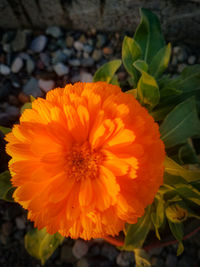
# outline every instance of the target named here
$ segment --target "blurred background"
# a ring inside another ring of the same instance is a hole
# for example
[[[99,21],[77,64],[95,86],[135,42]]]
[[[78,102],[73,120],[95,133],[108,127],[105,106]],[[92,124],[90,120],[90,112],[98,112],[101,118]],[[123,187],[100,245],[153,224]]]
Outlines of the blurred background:
[[[88,0],[0,0],[0,125],[10,127],[19,120],[21,106],[29,101],[29,96],[42,97],[50,90],[56,87],[61,87],[68,83],[73,83],[78,81],[91,82],[93,74],[103,64],[113,59],[121,58],[121,49],[122,41],[125,35],[132,36],[140,20],[139,11],[140,7],[148,8],[157,14],[161,21],[163,31],[167,41],[172,43],[173,51],[169,69],[170,73],[175,76],[182,71],[185,66],[200,63],[200,0]],[[133,252],[122,252],[101,240],[86,242],[80,240],[74,241],[67,238],[62,245],[47,262],[44,266],[71,266],[84,267],[135,266]],[[40,262],[28,255],[24,248],[24,235],[33,225],[26,220],[26,212],[15,203],[6,203],[0,200],[0,267],[11,267],[40,266]],[[197,234],[190,239],[184,242],[185,251],[181,256],[176,257],[176,245],[151,250],[150,253],[152,266],[161,267],[195,267],[200,266],[200,235]],[[3,136],[0,137],[0,172],[7,169],[8,156],[5,155]],[[126,87],[126,73],[122,67],[117,74],[122,86]]]

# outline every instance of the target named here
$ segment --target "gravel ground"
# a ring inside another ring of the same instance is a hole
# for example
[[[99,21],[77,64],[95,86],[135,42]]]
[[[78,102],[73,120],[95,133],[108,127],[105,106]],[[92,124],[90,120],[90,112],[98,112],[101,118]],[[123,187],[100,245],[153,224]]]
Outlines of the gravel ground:
[[[50,27],[44,32],[33,32],[29,30],[7,31],[0,31],[0,125],[11,127],[18,119],[20,115],[20,107],[25,103],[29,101],[29,95],[33,95],[34,97],[45,96],[46,92],[56,87],[61,87],[70,82],[74,83],[77,81],[88,82],[92,81],[92,76],[98,67],[109,60],[121,57],[121,45],[123,36],[118,33],[107,34],[98,32],[92,29],[89,33],[84,33],[76,31],[65,31],[57,27]],[[133,253],[127,252],[121,252],[113,246],[106,243],[101,240],[97,240],[86,242],[79,240],[74,241],[70,239],[66,239],[47,262],[45,266],[66,266],[89,267],[135,266]],[[17,204],[0,201],[0,267],[22,267],[29,266],[40,267],[40,262],[28,255],[24,248],[24,236],[27,230],[31,229],[32,224],[26,220],[26,212]],[[185,249],[184,253],[180,256],[176,258],[176,251],[177,245],[169,246],[165,248],[151,249],[150,253],[152,266],[161,267],[195,267],[200,266],[200,234],[196,234],[191,239],[184,241]],[[173,54],[169,70],[174,76],[181,72],[185,66],[200,63],[200,53],[196,47],[190,47],[183,45],[175,44],[173,47]],[[4,142],[1,135],[0,140],[0,172],[7,168],[8,155],[7,157],[4,152]],[[123,67],[118,73],[119,80],[123,82],[127,77]]]

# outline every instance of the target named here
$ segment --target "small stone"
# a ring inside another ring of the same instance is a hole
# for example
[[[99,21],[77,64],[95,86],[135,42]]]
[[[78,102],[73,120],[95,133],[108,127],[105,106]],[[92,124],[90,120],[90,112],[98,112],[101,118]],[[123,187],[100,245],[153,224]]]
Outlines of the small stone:
[[[7,222],[3,223],[1,227],[2,233],[4,236],[8,236],[12,233],[13,227],[12,223],[10,222]]]
[[[39,79],[39,82],[38,82],[40,89],[42,89],[45,93],[46,91],[46,93],[54,88],[55,84],[53,80],[47,80]]]
[[[11,45],[9,44],[3,44],[3,51],[7,53],[9,53],[13,50],[11,50]]]
[[[7,80],[3,82],[0,87],[0,98],[2,98],[7,97],[10,93],[12,88],[11,83],[9,80]]]
[[[119,253],[117,257],[116,261],[118,265],[124,267],[128,266],[132,263],[134,262],[134,253],[132,252],[123,251]]]
[[[16,88],[20,88],[21,86],[21,78],[20,80],[19,75],[11,74],[11,80],[12,86]]]
[[[30,97],[24,93],[22,92],[20,92],[18,96],[19,101],[24,104],[25,103],[29,102],[30,101]]]
[[[68,262],[72,263],[76,261],[76,259],[72,253],[72,247],[66,244],[64,244],[61,248],[60,258],[62,262],[66,262],[70,263]]]
[[[112,55],[113,53],[113,49],[110,47],[104,47],[103,49],[103,53],[106,55]]]
[[[168,254],[166,259],[165,266],[168,267],[176,267],[177,265],[177,256],[176,256],[172,254]]]
[[[57,50],[57,51],[53,53],[52,62],[54,64],[56,64],[60,62],[64,62],[62,63],[66,62],[67,58],[68,59],[67,55],[60,50]]]
[[[67,36],[65,40],[67,48],[68,47],[72,47],[74,42],[74,38],[71,36]]]
[[[82,51],[84,46],[82,45],[84,44],[79,41],[75,41],[74,44],[74,48],[78,51]]]
[[[102,51],[97,49],[96,48],[93,52],[92,57],[95,61],[99,61],[102,57]]]
[[[37,79],[36,79],[32,77],[33,78],[30,78],[28,82],[24,85],[23,90],[24,93],[29,96],[31,95],[36,98],[37,97],[43,96],[42,95],[42,93],[38,85],[38,83]]]
[[[153,249],[149,250],[148,254],[150,255],[148,256],[156,255],[156,256],[161,254],[163,250],[163,248],[162,247],[158,247],[156,248],[151,248]]]
[[[93,77],[90,73],[83,71],[80,73],[80,80],[81,82],[85,82],[89,83],[92,82],[93,78]]]
[[[26,69],[28,74],[30,74],[34,71],[35,67],[35,63],[33,59],[32,59],[30,56],[28,60],[27,58],[26,65]]]
[[[192,55],[188,57],[188,64],[192,65],[195,64],[196,60],[196,57],[193,55]]]
[[[51,36],[55,38],[58,38],[62,36],[62,32],[60,28],[56,26],[51,26],[47,28],[46,33],[46,34]]]
[[[15,119],[20,115],[20,111],[19,108],[18,108],[14,106],[8,105],[5,110],[5,111],[9,116],[10,118],[14,120]]]
[[[181,49],[182,48],[178,46],[174,46],[176,47],[173,47],[173,53],[176,54],[180,53]]]
[[[177,56],[175,55],[173,55],[171,62],[172,67],[173,66],[176,66],[178,62]]]
[[[39,36],[35,38],[32,42],[30,46],[30,49],[34,52],[38,53],[43,51],[47,43],[47,37],[43,35],[39,35]]]
[[[81,65],[79,64],[81,64],[79,59],[72,59],[68,61],[69,65],[73,66],[71,67],[77,67]]]
[[[86,39],[85,35],[83,34],[82,33],[79,39],[80,42],[84,44],[85,44],[87,40]]]
[[[88,250],[88,244],[84,241],[80,239],[76,240],[74,245],[72,249],[72,252],[74,256],[78,259],[82,258],[83,256],[87,254]]]
[[[80,259],[77,263],[76,267],[90,267],[90,264],[89,264],[87,259],[85,258],[81,258],[83,259]]]
[[[81,65],[84,67],[90,67],[94,65],[94,59],[89,57],[90,58],[83,58],[81,61]]]
[[[19,101],[17,97],[13,95],[9,95],[8,98],[9,104],[16,106],[20,105],[19,104]]]
[[[86,52],[90,54],[93,50],[94,49],[93,46],[89,45],[84,45],[83,48],[84,52]]]
[[[89,58],[90,56],[87,52],[83,52],[83,58]]]
[[[26,229],[25,228],[26,226],[24,217],[20,216],[21,217],[16,217],[15,221],[16,223],[17,228],[20,230]]]
[[[9,43],[12,41],[15,36],[15,33],[12,31],[7,31],[3,34],[2,41],[1,40],[2,44]]]
[[[188,66],[184,63],[180,63],[182,64],[178,64],[177,71],[179,73],[181,73],[185,68],[186,67]]]
[[[10,69],[7,65],[3,64],[0,64],[0,74],[4,75],[5,76],[6,76],[10,74]]]
[[[15,38],[11,44],[12,48],[12,49],[14,52],[18,52],[24,50],[26,48],[27,44],[27,31],[25,30],[18,30],[16,35]]]
[[[117,256],[119,252],[117,250],[115,247],[110,245],[106,243],[106,244],[103,245],[102,249],[101,254],[106,257],[111,261],[115,261],[114,260]]]
[[[66,58],[70,58],[73,54],[73,50],[65,48],[65,49],[62,50],[62,52],[68,57]]]
[[[96,47],[99,48],[103,47],[105,45],[106,41],[106,36],[102,34],[97,34],[97,38]]]
[[[58,76],[62,76],[68,74],[69,72],[69,68],[65,65],[62,63],[57,63],[57,64],[53,66],[54,71],[55,71]]]
[[[23,65],[23,61],[20,57],[16,57],[12,63],[11,67],[11,71],[14,73],[17,73],[22,69]]]
[[[44,66],[48,67],[50,64],[50,60],[51,62],[49,55],[45,53],[40,53],[40,55],[39,55],[41,60],[44,65]]]
[[[165,267],[164,262],[161,258],[157,257],[152,257],[151,260],[151,266],[154,267],[164,267],[164,265]]]

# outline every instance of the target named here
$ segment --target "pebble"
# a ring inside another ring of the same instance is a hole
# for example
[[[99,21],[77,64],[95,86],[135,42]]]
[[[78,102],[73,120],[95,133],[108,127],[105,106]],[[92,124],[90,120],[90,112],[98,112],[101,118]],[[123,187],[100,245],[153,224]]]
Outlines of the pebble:
[[[113,49],[110,47],[104,47],[103,49],[103,53],[106,55],[110,55],[113,54]]]
[[[24,230],[26,226],[25,222],[25,218],[21,216],[17,217],[16,216],[15,221],[16,225],[19,230]]]
[[[26,69],[28,73],[29,74],[30,74],[34,71],[35,67],[35,63],[33,59],[30,57],[29,57],[26,62]]]
[[[74,42],[74,38],[71,36],[67,36],[65,40],[67,48],[68,47],[72,47]]]
[[[18,107],[9,105],[8,104],[5,110],[6,113],[8,114],[10,118],[14,120],[20,115],[20,111]]]
[[[161,258],[157,257],[156,258],[155,256],[151,258],[151,266],[154,267],[164,267],[165,266],[164,262]]]
[[[84,52],[89,53],[90,54],[93,50],[94,49],[93,46],[89,45],[84,45],[83,48]]]
[[[19,75],[13,74],[10,75],[12,86],[16,88],[20,88],[21,86],[21,78],[20,80]]]
[[[108,245],[110,244],[105,243],[102,248],[101,253],[103,256],[107,257],[110,261],[114,261],[114,260],[117,256],[119,252],[117,250],[114,246]]]
[[[81,61],[81,65],[84,67],[90,67],[94,65],[94,59],[89,57],[90,58],[83,58]]]
[[[88,72],[82,71],[80,74],[80,80],[81,82],[85,82],[89,83],[93,81],[93,77],[90,72],[89,74]]]
[[[3,44],[3,51],[7,53],[10,53],[12,51],[11,46],[10,44]]]
[[[33,40],[31,43],[30,48],[32,51],[38,53],[43,51],[47,43],[47,37],[44,35],[40,35],[34,39]]]
[[[58,38],[62,36],[62,32],[60,28],[56,26],[51,26],[47,28],[46,33],[46,34],[51,36],[55,38]]]
[[[10,69],[7,65],[3,64],[0,64],[0,74],[4,75],[5,76],[6,76],[10,74]]]
[[[72,253],[72,246],[70,246],[66,244],[65,244],[61,247],[60,258],[62,262],[72,263],[76,261],[76,259]]]
[[[65,65],[62,63],[57,63],[57,64],[53,66],[54,71],[55,71],[58,76],[62,76],[68,74],[69,72],[69,67]]]
[[[27,83],[23,86],[23,91],[26,95],[30,96],[31,95],[36,98],[37,97],[43,96],[42,95],[42,93],[38,85],[38,83],[37,79],[36,79],[32,77],[32,78],[29,79]]]
[[[103,47],[105,45],[106,41],[106,36],[102,34],[97,34],[97,38],[96,47],[99,48]]]
[[[185,67],[186,67],[188,66],[184,63],[180,63],[179,65],[178,63],[177,71],[179,74],[183,71]]]
[[[163,249],[162,247],[156,247],[158,248],[153,248],[150,250],[149,250],[148,254],[150,255],[148,256],[156,255],[160,255],[162,253]]]
[[[62,63],[66,62],[67,58],[68,59],[67,55],[60,50],[57,50],[57,51],[53,53],[52,62],[52,64],[56,64],[60,62],[64,62]]]
[[[39,56],[40,58],[40,59],[44,65],[44,66],[48,67],[49,66],[51,61],[50,56],[46,53],[42,52],[42,54],[41,52]]]
[[[12,42],[11,44],[12,48],[12,49],[14,52],[18,52],[24,50],[26,48],[27,44],[27,31],[25,30],[18,30],[16,34],[15,38]]]
[[[192,65],[195,64],[196,60],[196,57],[193,55],[192,55],[188,57],[188,64]]]
[[[81,65],[81,63],[79,59],[72,59],[68,61],[69,65],[71,65],[73,67],[77,67]]]
[[[176,267],[177,265],[177,256],[176,256],[172,254],[168,254],[166,260],[165,264],[166,266],[167,267]]]
[[[98,49],[95,49],[93,52],[92,57],[95,61],[99,61],[102,57],[102,51]]]
[[[13,227],[12,223],[10,222],[6,222],[2,224],[1,229],[2,233],[4,236],[8,236],[12,233]]]
[[[17,97],[13,95],[9,95],[8,98],[9,105],[10,104],[16,106],[18,106],[20,104],[18,98]]]
[[[74,245],[72,249],[72,252],[74,256],[78,259],[82,258],[83,256],[87,254],[89,247],[88,248],[88,243],[87,243],[84,241],[80,239],[76,240]]]
[[[20,92],[18,96],[19,101],[24,104],[25,103],[29,102],[30,101],[30,97],[24,93],[22,92]]]
[[[132,252],[123,251],[119,253],[117,257],[116,261],[118,265],[124,267],[128,266],[132,263],[134,262],[134,253]]]
[[[87,259],[85,258],[80,259],[77,263],[76,266],[77,267],[90,267],[90,265]]]
[[[39,79],[38,83],[41,90],[42,89],[45,93],[46,91],[46,93],[54,88],[55,84],[53,80],[47,80]]]
[[[74,48],[78,51],[82,51],[84,47],[83,43],[79,41],[75,41],[74,44]]]
[[[73,50],[66,48],[61,51],[68,57],[66,58],[70,58],[74,53]]]
[[[17,73],[22,69],[23,65],[23,61],[20,57],[16,57],[12,63],[11,67],[11,71],[14,73]]]

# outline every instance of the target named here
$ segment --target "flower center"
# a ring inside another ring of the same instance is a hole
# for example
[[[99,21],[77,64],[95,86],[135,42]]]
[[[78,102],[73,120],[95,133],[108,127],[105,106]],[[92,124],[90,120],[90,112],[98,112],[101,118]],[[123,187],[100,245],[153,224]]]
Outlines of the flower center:
[[[76,181],[79,181],[86,178],[94,179],[94,178],[98,177],[99,173],[99,167],[101,160],[102,162],[103,157],[102,153],[98,152],[92,151],[90,144],[87,142],[81,145],[79,144],[74,144],[70,152],[67,157],[67,163],[68,177],[70,177],[76,179]]]

